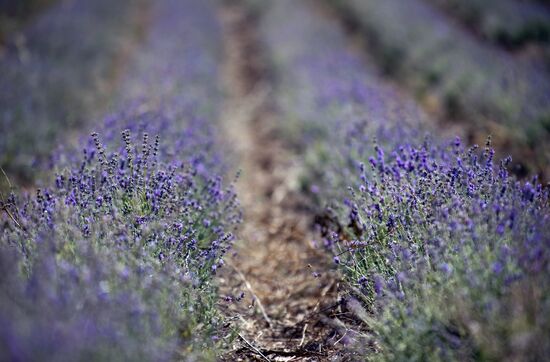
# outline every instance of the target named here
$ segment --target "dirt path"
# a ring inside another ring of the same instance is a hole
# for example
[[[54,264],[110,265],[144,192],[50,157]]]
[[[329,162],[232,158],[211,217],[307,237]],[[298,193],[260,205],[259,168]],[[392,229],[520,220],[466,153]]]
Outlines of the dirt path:
[[[244,222],[236,248],[236,255],[228,259],[226,271],[219,280],[222,295],[228,296],[225,306],[225,312],[241,330],[231,352],[222,358],[230,360],[296,361],[300,360],[315,361],[327,360],[336,354],[342,335],[328,316],[336,311],[338,283],[327,256],[313,247],[312,216],[307,204],[297,192],[297,175],[300,167],[296,157],[287,150],[273,128],[277,123],[277,114],[269,100],[269,91],[254,30],[254,22],[236,3],[222,7],[221,14],[224,26],[226,52],[225,85],[228,95],[222,120],[227,134],[238,154],[242,173],[238,188],[244,211]],[[244,298],[238,302],[239,296],[244,291]]]

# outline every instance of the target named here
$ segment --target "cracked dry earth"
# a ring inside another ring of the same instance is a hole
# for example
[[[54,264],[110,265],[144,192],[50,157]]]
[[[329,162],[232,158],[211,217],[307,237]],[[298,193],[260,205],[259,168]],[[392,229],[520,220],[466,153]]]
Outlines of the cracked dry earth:
[[[288,150],[273,128],[277,123],[278,114],[269,100],[269,88],[265,81],[260,54],[253,30],[253,20],[236,4],[228,4],[221,11],[226,47],[225,89],[228,93],[223,119],[228,137],[236,150],[242,172],[237,187],[244,211],[244,220],[235,249],[235,254],[227,259],[227,267],[218,280],[222,296],[237,296],[244,291],[243,301],[224,303],[224,313],[240,331],[232,350],[221,359],[229,361],[326,361],[337,357],[342,333],[329,317],[336,312],[338,284],[336,276],[326,255],[313,247],[313,215],[308,209],[306,201],[299,195],[297,177],[300,167],[296,157]]]

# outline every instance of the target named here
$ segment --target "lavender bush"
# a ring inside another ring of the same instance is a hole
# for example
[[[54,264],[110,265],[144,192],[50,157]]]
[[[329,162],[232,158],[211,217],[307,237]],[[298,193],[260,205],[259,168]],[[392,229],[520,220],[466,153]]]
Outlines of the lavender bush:
[[[467,360],[480,359],[512,360],[524,358],[531,360],[544,359],[550,350],[547,342],[549,302],[546,291],[549,286],[550,235],[547,226],[550,216],[547,191],[534,181],[521,183],[508,175],[505,159],[497,168],[493,163],[493,151],[488,147],[479,155],[475,148],[464,149],[458,140],[448,147],[434,146],[427,142],[416,146],[408,144],[384,150],[380,145],[356,160],[364,162],[357,174],[360,185],[344,203],[348,208],[346,240],[331,239],[329,243],[336,252],[338,262],[346,272],[358,298],[364,302],[373,317],[361,314],[373,332],[373,339],[381,350],[381,359],[436,360]]]
[[[22,201],[12,195],[6,206],[9,217],[3,226],[2,255],[12,261],[5,265],[7,278],[2,283],[2,316],[6,323],[3,332],[4,356],[21,360],[65,357],[67,353],[85,359],[91,356],[127,359],[138,355],[150,360],[164,359],[197,339],[216,327],[216,317],[213,309],[215,298],[210,280],[233,239],[232,232],[240,217],[233,191],[222,187],[220,178],[200,176],[192,164],[181,163],[161,157],[159,142],[149,143],[146,133],[141,147],[135,147],[126,131],[123,145],[115,152],[106,151],[95,135],[95,146],[86,148],[82,163],[57,175],[54,188],[38,191],[35,197]]]
[[[325,246],[333,251],[335,262],[345,274],[350,295],[344,303],[363,323],[363,332],[349,330],[347,337],[357,342],[351,349],[357,358],[383,360],[542,360],[550,351],[547,339],[550,327],[548,289],[550,285],[550,235],[547,225],[550,218],[548,192],[537,181],[519,182],[507,172],[508,159],[497,163],[489,143],[484,150],[464,147],[459,139],[451,141],[425,139],[424,134],[431,129],[423,122],[424,116],[402,97],[393,94],[343,45],[337,27],[311,14],[304,3],[279,1],[265,9],[261,22],[266,46],[273,55],[279,105],[289,116],[280,127],[299,131],[307,141],[304,151],[308,159],[304,184],[327,210],[319,219]],[[277,26],[284,17],[286,27]]]
[[[3,276],[0,282],[0,318],[4,327],[0,335],[1,359],[20,360],[88,360],[93,359],[126,360],[213,359],[216,345],[210,338],[221,325],[215,306],[218,300],[212,280],[216,270],[223,266],[223,255],[230,249],[241,215],[233,188],[221,179],[226,171],[223,144],[214,130],[220,99],[216,83],[220,58],[218,54],[220,35],[212,3],[196,0],[155,2],[148,38],[122,84],[118,111],[108,116],[90,137],[82,139],[83,151],[77,153],[69,146],[53,155],[51,164],[56,176],[33,196],[12,195],[4,201],[0,252]]]

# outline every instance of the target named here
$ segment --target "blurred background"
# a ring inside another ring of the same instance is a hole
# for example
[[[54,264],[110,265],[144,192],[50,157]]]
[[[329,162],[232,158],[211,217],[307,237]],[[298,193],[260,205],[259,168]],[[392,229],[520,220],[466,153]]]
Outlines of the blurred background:
[[[0,41],[4,42],[10,33],[17,31],[25,22],[35,14],[39,12],[49,5],[55,2],[55,0],[24,0],[20,1],[14,0],[0,0]]]
[[[184,356],[189,346],[216,357],[208,347],[236,337],[232,322],[250,325],[249,339],[263,337],[267,352],[295,340],[299,352],[317,352],[329,345],[348,344],[363,327],[377,338],[357,346],[369,353],[384,348],[389,360],[449,360],[542,361],[549,355],[550,273],[548,192],[530,178],[537,174],[543,183],[550,181],[550,1],[537,0],[0,0],[0,211],[0,361],[7,341],[16,353],[59,356],[64,360],[108,360],[121,351],[131,360],[166,360]],[[489,145],[495,148],[497,158],[513,155],[509,170],[525,182],[518,182],[494,161]],[[217,274],[229,282],[218,296],[214,274],[225,272],[223,255],[237,274]],[[217,315],[246,297],[242,312],[231,314],[231,324]],[[243,168],[236,193],[225,181],[234,179],[233,168]],[[3,196],[11,183],[24,192]],[[239,334],[256,358],[258,349]],[[334,324],[324,321],[326,311],[337,318]],[[332,325],[321,340],[321,325]],[[244,242],[234,255],[231,243]],[[238,273],[244,285],[232,285]],[[363,320],[345,320],[349,312]],[[243,219],[242,233],[233,237]],[[285,349],[282,358],[295,358]]]
[[[89,121],[105,115],[116,94],[121,79],[137,46],[141,43],[146,31],[147,0],[0,0],[0,100],[0,164],[16,184],[23,186],[31,185],[40,176],[41,172],[51,166],[51,156],[54,148],[75,141],[74,132],[79,129],[81,133],[89,130]]]
[[[462,135],[470,144],[484,144],[489,133],[499,156],[513,155],[512,172],[523,178],[538,173],[545,182],[550,179],[550,1],[539,0],[310,0],[312,11],[336,18],[347,33],[351,46],[355,47],[388,79],[414,98],[437,123],[442,133]],[[31,184],[48,162],[52,149],[91,119],[103,115],[116,95],[118,81],[134,51],[147,34],[147,15],[151,0],[0,0],[0,163],[6,172],[21,185]],[[267,1],[245,0],[251,7],[260,11]]]
[[[483,140],[489,133],[493,138],[493,143],[501,155],[511,153],[514,157],[514,172],[521,177],[537,172],[548,179],[550,122],[550,84],[549,80],[550,60],[549,54],[550,19],[548,1],[493,0],[389,0],[381,2],[370,0],[337,0],[329,2],[338,13],[350,32],[359,37],[367,50],[384,73],[405,87],[444,128],[454,128],[465,133],[469,143],[483,144]]]

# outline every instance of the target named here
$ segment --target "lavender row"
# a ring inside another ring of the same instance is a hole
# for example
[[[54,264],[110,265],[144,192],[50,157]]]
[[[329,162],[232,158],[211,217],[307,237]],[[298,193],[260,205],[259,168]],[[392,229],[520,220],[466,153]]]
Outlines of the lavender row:
[[[531,43],[548,43],[550,39],[550,11],[544,6],[535,2],[522,2],[513,0],[499,1],[491,0],[487,1],[469,0],[462,1],[454,0],[427,0],[435,5],[447,11],[484,38],[490,41],[509,48],[516,48]]]
[[[222,157],[224,150],[214,129],[219,110],[218,72],[221,60],[219,52],[221,37],[212,3],[200,0],[163,0],[154,3],[150,19],[151,28],[124,81],[117,103],[118,111],[110,115],[90,138],[82,138],[83,153],[75,153],[70,147],[54,156],[55,179],[33,197],[12,195],[4,204],[0,250],[2,273],[0,281],[1,360],[160,360],[212,358],[215,351],[214,332],[220,329],[220,321],[215,308],[217,299],[211,277],[223,264],[222,256],[231,248],[234,230],[241,217],[235,193],[222,177],[227,170]]]
[[[484,127],[510,143],[512,149],[520,154],[528,154],[525,149],[532,149],[530,156],[537,169],[547,169],[548,157],[544,140],[548,137],[548,125],[550,85],[550,77],[544,65],[523,59],[486,43],[481,43],[473,35],[456,26],[444,13],[420,0],[407,1],[393,0],[383,2],[346,0],[335,3],[357,23],[368,38],[381,64],[387,72],[404,81],[421,96],[436,96],[442,109],[452,118],[465,119],[478,129]]]
[[[344,34],[337,29],[336,25],[319,16],[301,2],[291,5],[287,2],[281,1],[265,10],[261,25],[262,36],[268,53],[273,60],[273,66],[277,82],[276,100],[286,121],[280,125],[286,136],[295,147],[304,151],[310,176],[305,175],[304,185],[315,191],[320,186],[312,181],[321,182],[325,176],[332,177],[324,172],[323,164],[328,160],[340,157],[349,139],[360,133],[366,146],[375,139],[392,144],[404,139],[415,139],[431,130],[429,118],[415,103],[383,80],[376,69],[366,64],[360,56],[349,49]],[[285,26],[279,27],[284,20]],[[341,158],[341,162],[349,162]]]
[[[305,185],[325,208],[319,220],[325,246],[334,253],[334,261],[346,277],[349,296],[341,302],[362,322],[362,328],[350,328],[341,340],[358,359],[389,360],[487,360],[544,359],[550,351],[547,335],[550,322],[548,289],[550,285],[550,216],[549,193],[536,181],[521,183],[507,173],[508,158],[498,163],[488,143],[485,149],[467,148],[458,140],[428,139],[425,134],[431,131],[420,111],[404,98],[392,93],[342,42],[342,36],[337,27],[308,9],[305,2],[279,1],[264,10],[261,23],[265,45],[273,56],[278,104],[286,116],[281,127],[299,132],[308,142],[304,150],[308,163]]]
[[[110,99],[120,65],[130,44],[134,42],[139,24],[139,13],[144,11],[145,2],[125,0],[115,2],[103,0],[95,1],[74,0],[60,2],[46,10],[18,34],[14,34],[0,54],[0,109],[0,164],[7,172],[23,182],[30,183],[36,174],[36,166],[43,161],[68,130],[77,128],[94,116],[100,116],[98,109],[106,109],[105,105]]]

